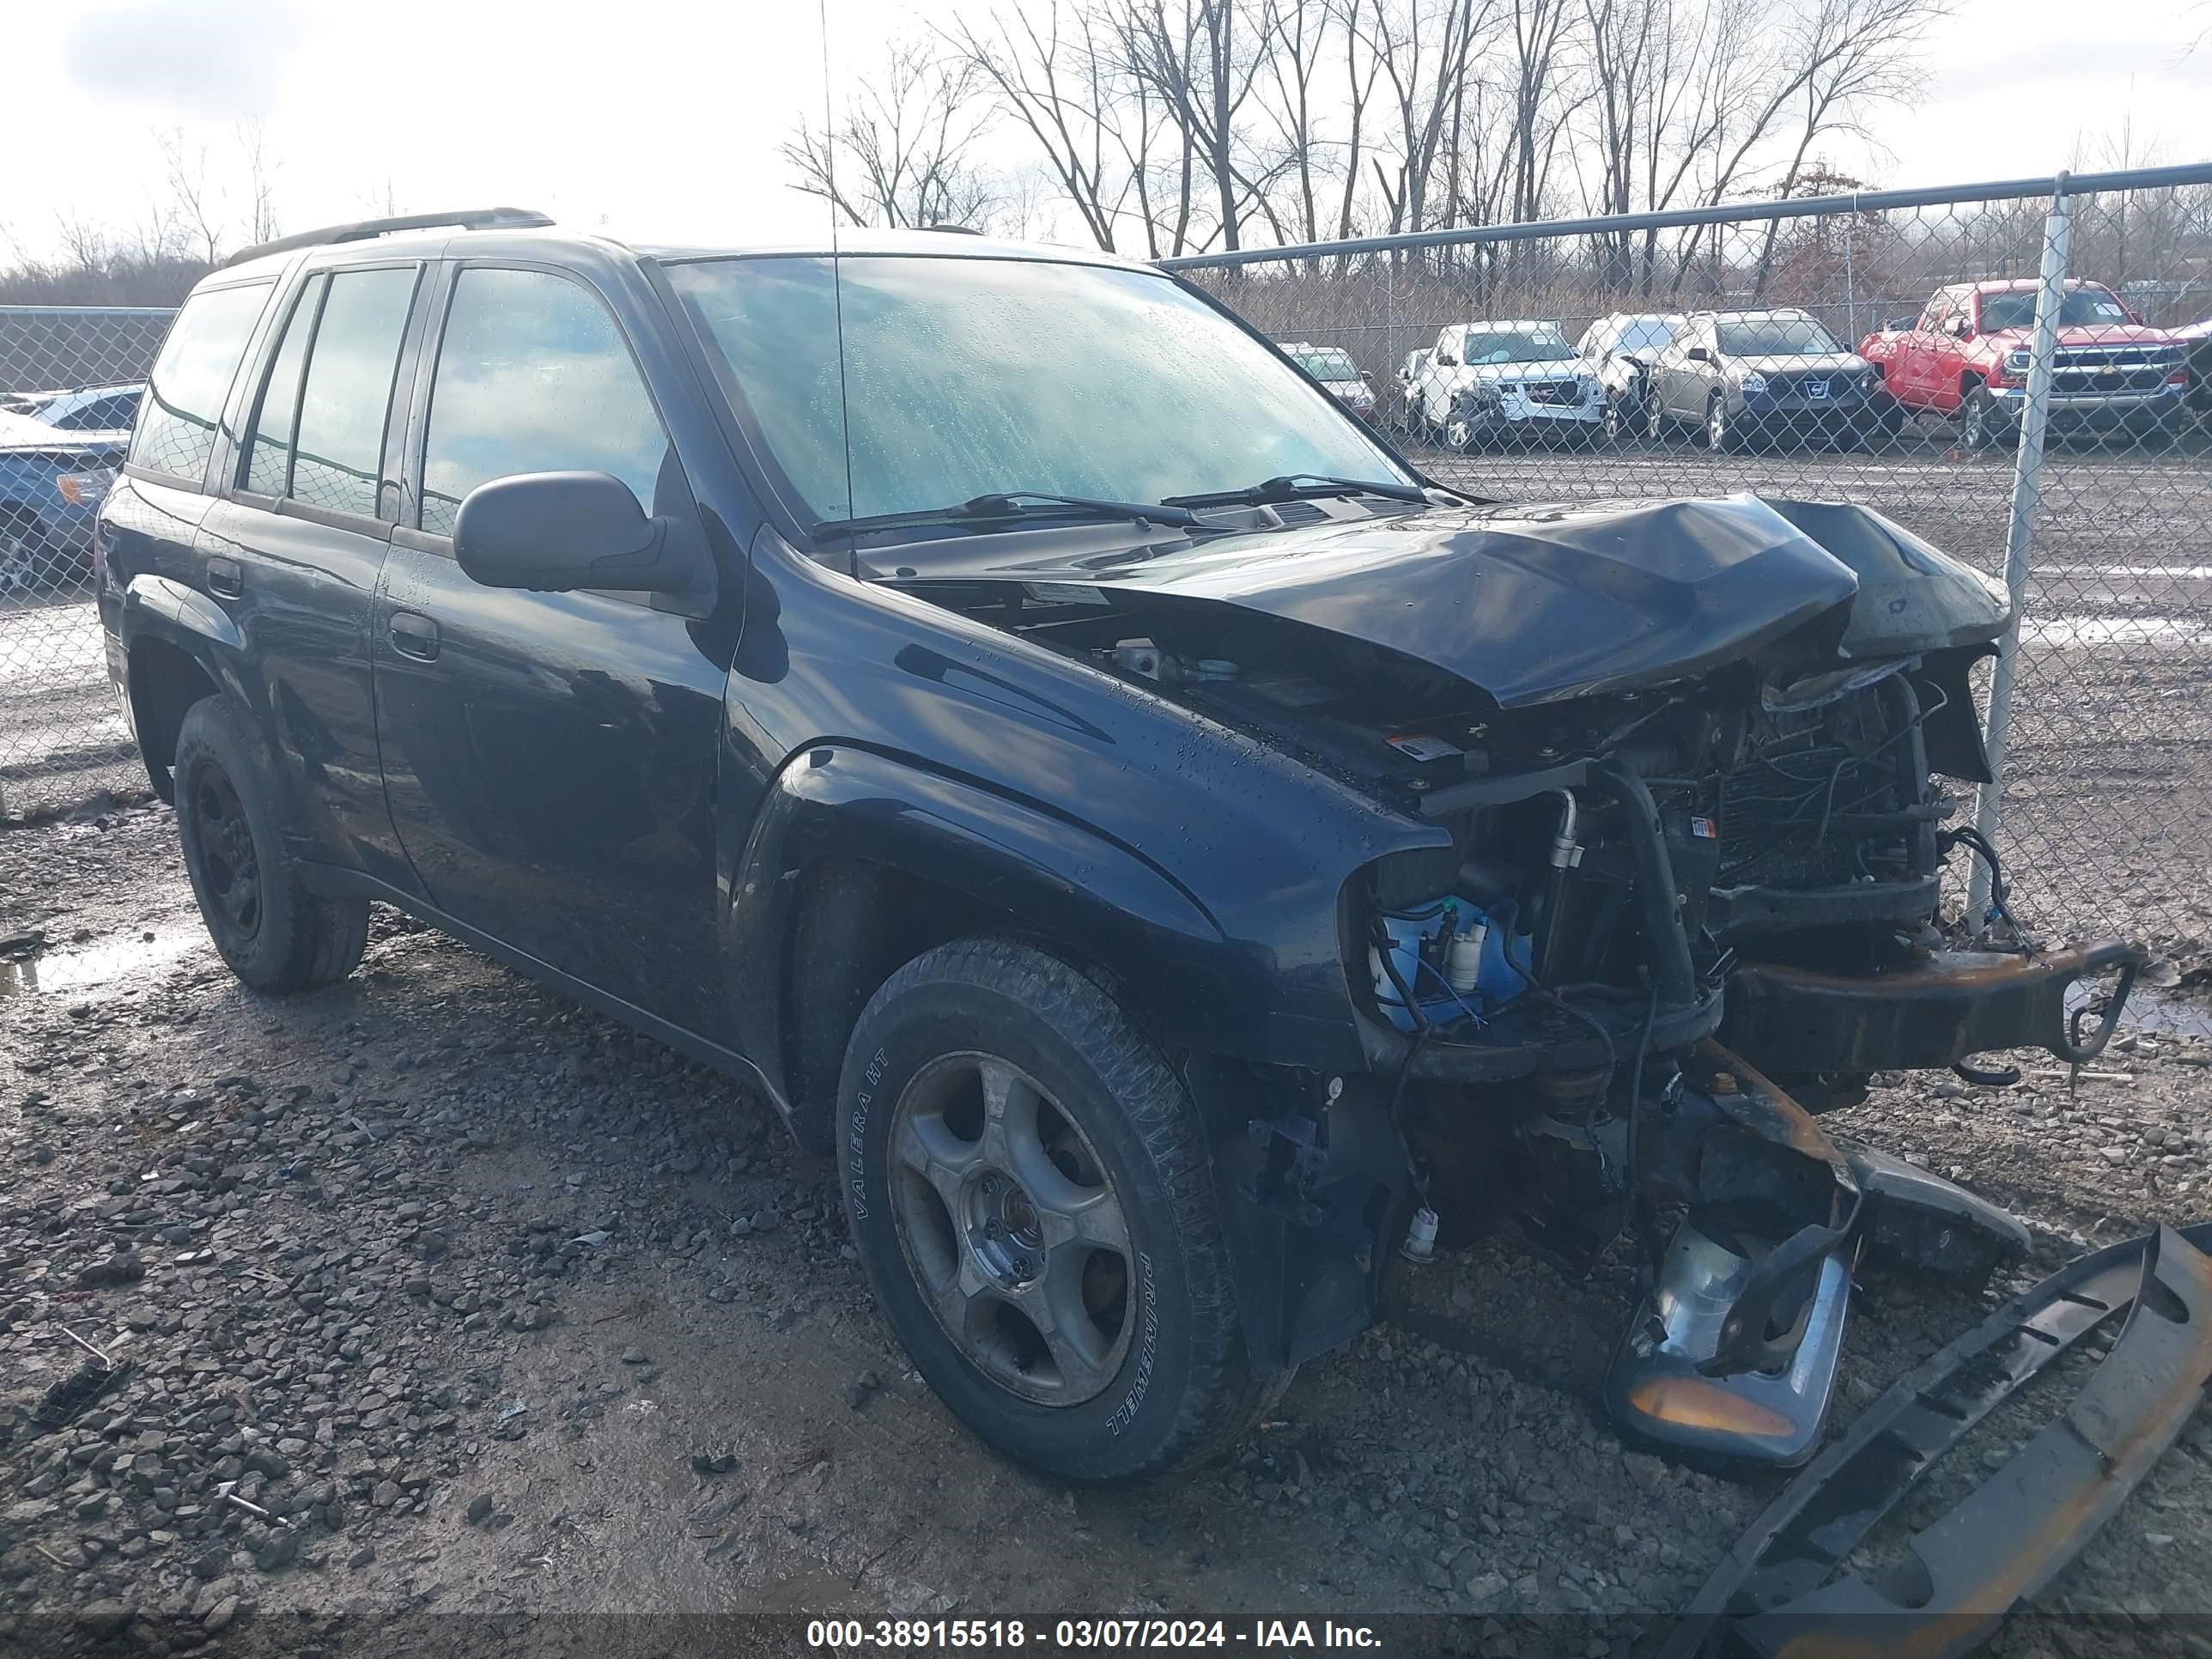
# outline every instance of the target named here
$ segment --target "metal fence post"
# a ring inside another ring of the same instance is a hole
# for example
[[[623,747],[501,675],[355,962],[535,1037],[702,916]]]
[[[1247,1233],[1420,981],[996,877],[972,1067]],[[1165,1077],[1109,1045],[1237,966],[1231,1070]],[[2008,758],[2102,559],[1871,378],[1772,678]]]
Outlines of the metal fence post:
[[[2045,233],[2008,528],[2005,578],[2012,617],[2000,645],[1990,686],[1986,745],[1991,781],[1978,794],[1975,827],[1992,846],[1999,830],[2016,665],[2035,519],[2039,505],[2042,465],[2070,238],[2068,173],[2059,173]],[[1988,865],[1977,860],[1970,880],[1966,921],[1977,937],[1989,931],[1991,885]]]

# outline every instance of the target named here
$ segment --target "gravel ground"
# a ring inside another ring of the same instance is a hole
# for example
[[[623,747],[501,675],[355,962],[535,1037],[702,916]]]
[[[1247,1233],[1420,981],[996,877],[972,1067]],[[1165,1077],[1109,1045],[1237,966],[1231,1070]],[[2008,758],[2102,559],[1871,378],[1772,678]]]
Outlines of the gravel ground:
[[[909,1371],[872,1308],[824,1165],[790,1151],[765,1106],[742,1090],[388,912],[348,984],[286,1003],[247,994],[222,970],[192,913],[167,809],[146,805],[0,832],[0,935],[42,931],[47,952],[0,972],[0,1649],[245,1651],[257,1643],[331,1656],[395,1651],[385,1621],[415,1617],[500,1651],[527,1631],[580,1653],[618,1651],[612,1628],[561,1619],[585,1613],[1450,1615],[1426,1651],[1622,1655],[1661,1628],[1772,1491],[1626,1452],[1594,1407],[1595,1382],[1627,1311],[1629,1273],[1615,1262],[1576,1284],[1510,1231],[1401,1278],[1386,1323],[1301,1372],[1267,1422],[1216,1464],[1139,1491],[1072,1493],[1000,1463],[967,1439]],[[1968,1180],[2037,1221],[2039,1273],[2094,1242],[2209,1214],[2212,1042],[2149,1033],[2100,1067],[2130,1079],[1981,1091],[1944,1079],[1884,1088],[1839,1125]],[[2203,1419],[2042,1606],[2068,1614],[2212,1610],[2212,1429]],[[1839,1419],[1979,1316],[1988,1296],[1871,1279],[1856,1308]],[[87,1358],[81,1339],[131,1370],[58,1431],[40,1434],[28,1414]],[[2060,1656],[2082,1638],[2066,1624],[2008,1630],[2002,1651]]]

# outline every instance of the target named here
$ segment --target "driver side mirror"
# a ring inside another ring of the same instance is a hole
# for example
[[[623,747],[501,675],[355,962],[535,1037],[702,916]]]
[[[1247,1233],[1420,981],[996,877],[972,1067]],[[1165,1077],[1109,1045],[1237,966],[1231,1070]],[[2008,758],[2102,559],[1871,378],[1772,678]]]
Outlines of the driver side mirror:
[[[1705,363],[1709,364],[1714,361],[1711,353],[1704,346],[1691,346],[1686,353],[1686,360],[1692,362]]]
[[[1893,318],[1883,325],[1887,331],[1901,332],[1917,331],[1919,325],[1917,317]]]
[[[563,471],[521,474],[493,480],[471,490],[460,505],[453,536],[457,560],[465,574],[485,586],[549,592],[601,588],[696,596],[707,584],[707,553],[687,526],[671,520],[648,518],[628,485],[604,472]]]
[[[1438,366],[1455,367],[1458,365],[1458,359],[1451,353],[1439,351],[1433,362]]]
[[[1953,320],[1948,331],[1960,340],[1972,339],[1975,331],[1971,319],[1961,317]]]

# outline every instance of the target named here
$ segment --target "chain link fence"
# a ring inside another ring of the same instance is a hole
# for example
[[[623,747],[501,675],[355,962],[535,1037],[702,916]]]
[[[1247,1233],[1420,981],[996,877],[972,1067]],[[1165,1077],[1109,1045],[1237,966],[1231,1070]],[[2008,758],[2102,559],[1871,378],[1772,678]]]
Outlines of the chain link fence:
[[[0,815],[38,812],[77,805],[106,791],[144,786],[125,719],[107,685],[100,627],[94,604],[92,518],[128,440],[142,386],[173,313],[166,308],[0,306]]]
[[[1493,499],[1548,502],[1746,492],[1864,504],[2016,589],[2021,621],[1994,740],[2005,762],[2000,785],[1957,812],[1996,830],[2015,912],[2033,933],[2127,933],[2185,962],[2203,957],[2212,925],[2212,166],[1430,234],[1169,260],[1276,339],[1440,480]]]

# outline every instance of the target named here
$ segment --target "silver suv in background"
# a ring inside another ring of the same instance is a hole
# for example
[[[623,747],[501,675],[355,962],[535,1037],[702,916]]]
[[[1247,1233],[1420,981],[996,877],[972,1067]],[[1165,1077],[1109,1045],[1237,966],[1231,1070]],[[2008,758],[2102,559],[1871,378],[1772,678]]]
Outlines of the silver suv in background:
[[[1604,388],[1603,428],[1608,440],[1619,441],[1637,427],[1645,402],[1647,371],[1686,321],[1683,313],[1614,313],[1595,320],[1579,338],[1576,352]]]
[[[1645,435],[1661,441],[1680,424],[1691,424],[1710,448],[1724,452],[1758,440],[1826,440],[1852,448],[1869,448],[1897,434],[1902,413],[1871,364],[1833,337],[1815,317],[1802,309],[1692,313],[1646,372]]]
[[[1443,328],[1419,387],[1419,419],[1426,430],[1449,448],[1461,451],[1486,441],[1535,442],[1551,445],[1594,441],[1603,430],[1603,387],[1553,321],[1489,321]]]

